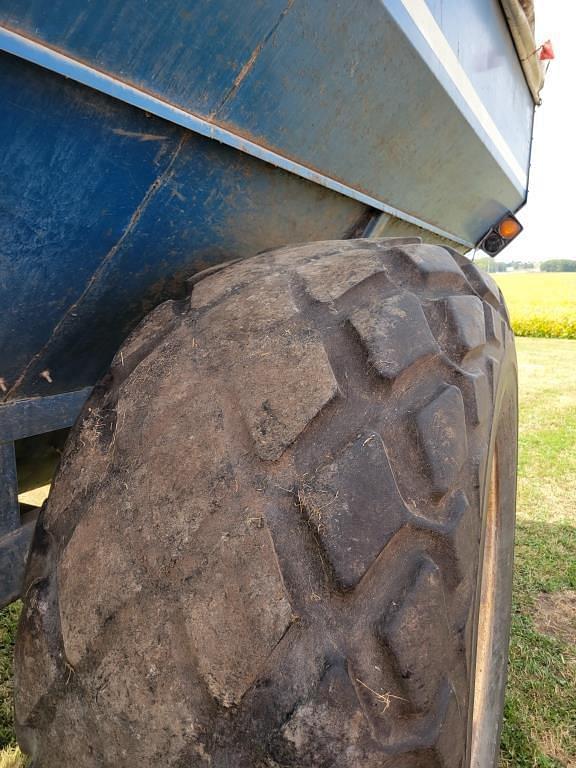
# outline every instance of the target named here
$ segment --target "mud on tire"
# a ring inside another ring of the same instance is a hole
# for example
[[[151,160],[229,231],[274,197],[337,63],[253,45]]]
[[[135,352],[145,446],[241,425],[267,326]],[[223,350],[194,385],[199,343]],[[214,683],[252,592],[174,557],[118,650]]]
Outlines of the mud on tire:
[[[516,373],[513,340],[498,288],[465,259],[439,247],[359,239],[288,247],[233,265],[195,284],[189,302],[166,302],[151,313],[125,343],[73,431],[34,539],[16,655],[16,715],[20,741],[38,767],[151,766],[401,768],[457,767],[469,764],[486,481],[493,451],[495,414]],[[513,519],[513,490],[502,516],[509,528]],[[509,589],[509,551],[501,582]]]

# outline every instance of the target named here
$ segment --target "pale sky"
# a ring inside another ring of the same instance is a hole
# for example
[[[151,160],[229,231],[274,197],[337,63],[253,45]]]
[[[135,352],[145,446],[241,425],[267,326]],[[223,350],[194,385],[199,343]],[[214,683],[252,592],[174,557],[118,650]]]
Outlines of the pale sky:
[[[549,258],[576,258],[576,246],[571,239],[576,223],[575,189],[576,181],[576,4],[571,0],[536,0],[537,36],[538,44],[551,38],[556,57],[550,64],[542,96],[543,103],[536,112],[528,202],[518,215],[526,229],[498,258],[503,261],[518,260],[540,261]]]

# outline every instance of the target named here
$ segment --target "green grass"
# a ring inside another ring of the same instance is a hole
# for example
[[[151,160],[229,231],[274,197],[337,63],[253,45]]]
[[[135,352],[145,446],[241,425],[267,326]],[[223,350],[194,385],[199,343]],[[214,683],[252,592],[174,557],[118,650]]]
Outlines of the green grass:
[[[512,768],[550,768],[576,765],[576,652],[565,643],[536,631],[533,617],[538,596],[542,593],[576,588],[576,391],[573,374],[576,370],[576,340],[517,339],[520,373],[520,396],[521,408],[517,531],[514,603],[508,689],[502,743],[502,765]]]
[[[496,273],[492,275],[503,291],[510,313],[513,327],[517,336],[576,339],[576,272],[568,273],[513,273]]]
[[[12,657],[17,623],[20,610],[20,603],[16,603],[0,611],[0,748],[15,745],[15,741],[12,723]]]
[[[534,625],[534,608],[540,593],[576,588],[576,409],[576,388],[573,381],[576,368],[576,340],[517,339],[520,369],[521,417],[519,493],[514,603],[509,682],[502,741],[502,765],[506,768],[572,768],[576,765],[576,666],[573,649],[558,640],[539,634]],[[11,656],[18,606],[13,606],[0,612],[0,746],[15,744],[11,723],[10,681]],[[0,768],[21,768],[13,754],[5,753],[4,762],[0,751]]]

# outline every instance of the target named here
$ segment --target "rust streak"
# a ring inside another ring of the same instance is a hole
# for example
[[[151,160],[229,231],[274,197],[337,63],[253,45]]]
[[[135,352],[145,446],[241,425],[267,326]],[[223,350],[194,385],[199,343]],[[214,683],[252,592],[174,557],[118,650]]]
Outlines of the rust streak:
[[[46,353],[53,341],[59,334],[69,316],[74,313],[100,278],[110,262],[115,256],[134,229],[151,201],[170,176],[175,162],[189,135],[185,134],[180,140],[170,160],[162,173],[152,182],[141,201],[138,205],[118,240],[105,255],[95,271],[90,278],[83,291],[73,304],[69,306],[52,331],[49,337],[41,349],[33,356],[5,395],[3,399],[8,400],[22,383],[31,367]]]
[[[134,138],[142,142],[151,141],[166,141],[169,137],[156,134],[136,132],[134,131],[128,131],[120,128],[111,129],[113,134],[125,137]]]
[[[280,14],[277,20],[261,42],[256,47],[246,62],[241,68],[232,85],[220,102],[210,114],[210,119],[214,118],[227,102],[234,97],[243,81],[252,69],[261,52],[293,5],[296,0],[288,0],[287,5]]]

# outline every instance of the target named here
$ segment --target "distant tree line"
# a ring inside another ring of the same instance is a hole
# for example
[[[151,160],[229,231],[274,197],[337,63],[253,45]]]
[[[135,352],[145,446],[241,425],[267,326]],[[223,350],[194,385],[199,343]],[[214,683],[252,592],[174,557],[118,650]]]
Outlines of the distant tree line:
[[[538,265],[532,262],[501,262],[488,257],[475,260],[475,264],[486,272],[494,273],[521,270],[532,270],[537,269]],[[576,260],[570,259],[552,259],[541,262],[539,266],[540,271],[549,272],[576,272]]]
[[[540,265],[540,270],[546,272],[576,272],[576,260],[566,259],[552,259],[542,262]]]
[[[493,273],[498,272],[504,272],[512,270],[534,270],[536,265],[532,262],[500,262],[488,257],[486,258],[475,259],[475,264],[482,269],[487,272]]]

